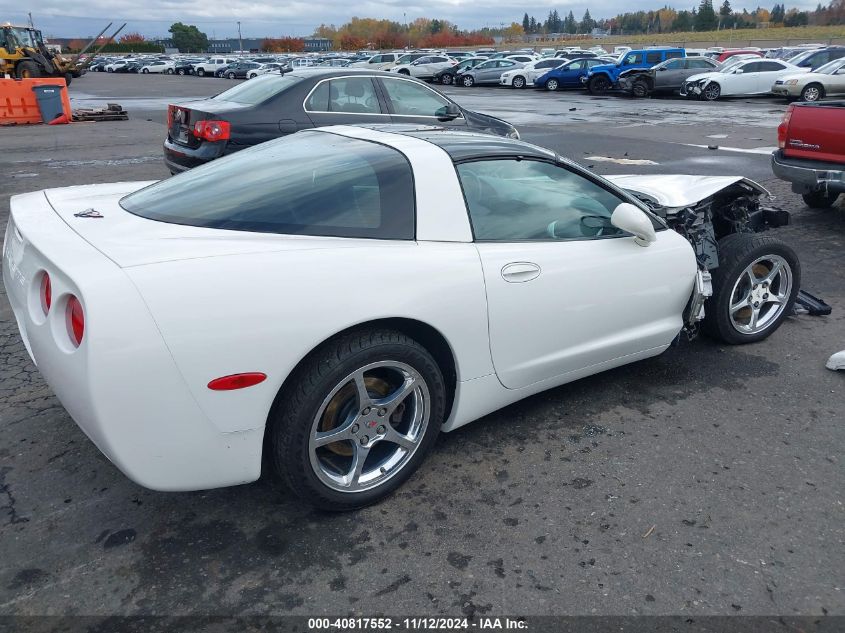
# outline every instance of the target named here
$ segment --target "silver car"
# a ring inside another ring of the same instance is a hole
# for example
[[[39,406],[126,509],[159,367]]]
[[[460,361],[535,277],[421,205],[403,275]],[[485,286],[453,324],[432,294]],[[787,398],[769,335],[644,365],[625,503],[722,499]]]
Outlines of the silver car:
[[[510,59],[492,59],[466,70],[456,77],[456,85],[461,85],[465,87],[471,87],[475,85],[494,84],[499,84],[502,73],[522,67],[526,64]]]

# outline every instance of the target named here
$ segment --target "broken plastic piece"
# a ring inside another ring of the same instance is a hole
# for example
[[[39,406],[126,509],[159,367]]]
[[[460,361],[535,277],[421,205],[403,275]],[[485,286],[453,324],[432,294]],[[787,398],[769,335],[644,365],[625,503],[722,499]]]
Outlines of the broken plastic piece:
[[[831,314],[832,308],[822,300],[803,290],[800,290],[796,298],[795,304],[806,310],[809,315],[814,316],[826,316]]]
[[[827,362],[826,365],[827,368],[835,371],[838,370],[845,370],[845,350],[839,352],[832,355]]]

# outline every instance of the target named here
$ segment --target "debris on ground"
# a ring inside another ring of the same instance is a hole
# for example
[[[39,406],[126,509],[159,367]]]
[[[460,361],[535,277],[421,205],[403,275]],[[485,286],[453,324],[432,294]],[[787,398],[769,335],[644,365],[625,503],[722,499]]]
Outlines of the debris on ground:
[[[835,371],[840,370],[845,370],[845,349],[832,355],[828,360],[826,364],[827,368]]]
[[[73,110],[72,119],[75,122],[107,121],[128,120],[128,113],[124,110],[120,104],[108,103],[105,108],[81,108]]]

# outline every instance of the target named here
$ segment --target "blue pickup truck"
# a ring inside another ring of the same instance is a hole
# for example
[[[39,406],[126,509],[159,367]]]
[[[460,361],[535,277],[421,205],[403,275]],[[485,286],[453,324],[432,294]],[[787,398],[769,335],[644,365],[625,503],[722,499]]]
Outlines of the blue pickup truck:
[[[591,94],[603,94],[616,86],[620,75],[623,71],[640,68],[646,69],[669,59],[686,57],[685,48],[649,48],[640,50],[632,50],[621,56],[617,63],[594,66],[584,79],[587,88]]]

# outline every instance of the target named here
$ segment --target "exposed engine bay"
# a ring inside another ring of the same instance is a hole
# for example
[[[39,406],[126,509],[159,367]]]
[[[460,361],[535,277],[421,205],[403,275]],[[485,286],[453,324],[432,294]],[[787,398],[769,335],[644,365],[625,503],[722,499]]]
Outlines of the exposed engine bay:
[[[718,177],[683,175],[621,175],[606,177],[633,195],[657,215],[665,220],[669,227],[685,237],[693,247],[699,268],[695,288],[685,315],[687,333],[691,336],[697,332],[697,323],[704,318],[704,305],[712,293],[711,272],[720,265],[719,241],[729,235],[741,233],[757,233],[790,224],[790,212],[765,207],[764,202],[773,197],[766,189],[754,181],[739,177]],[[800,293],[798,301],[811,314],[829,314],[830,309],[826,304],[806,293]]]

